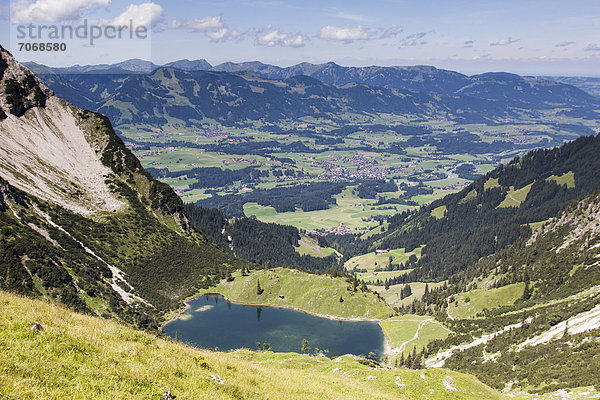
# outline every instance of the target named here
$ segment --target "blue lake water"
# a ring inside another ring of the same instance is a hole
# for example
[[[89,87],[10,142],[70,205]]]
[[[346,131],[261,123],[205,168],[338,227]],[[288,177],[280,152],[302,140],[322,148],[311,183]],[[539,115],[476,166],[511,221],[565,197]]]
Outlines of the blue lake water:
[[[308,339],[310,347],[328,351],[327,356],[336,356],[345,354],[366,355],[373,351],[379,359],[384,353],[384,335],[379,325],[375,322],[353,321],[339,321],[315,316],[289,309],[241,305],[230,302],[220,295],[203,295],[189,302],[190,307],[177,319],[167,324],[164,328],[165,333],[173,339],[177,334],[181,341],[203,348],[217,348],[223,351],[241,348],[257,349],[256,342],[271,343],[271,351],[284,352],[300,352],[303,339]]]

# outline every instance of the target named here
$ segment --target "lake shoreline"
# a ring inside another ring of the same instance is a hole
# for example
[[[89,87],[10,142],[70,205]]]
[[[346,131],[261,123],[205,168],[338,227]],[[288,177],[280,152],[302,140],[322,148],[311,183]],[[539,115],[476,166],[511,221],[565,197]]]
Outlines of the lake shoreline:
[[[179,318],[182,314],[190,308],[190,302],[204,295],[217,295],[222,296],[225,300],[235,304],[247,306],[262,307],[266,307],[288,309],[319,317],[338,321],[361,322],[376,322],[379,324],[383,319],[356,317],[342,317],[308,311],[295,307],[287,305],[277,305],[262,303],[254,303],[231,300],[221,293],[209,292],[199,294],[187,299],[184,301],[185,307],[179,311],[160,326],[161,330],[168,324]]]
[[[191,302],[203,296],[220,296],[226,301],[230,303],[242,306],[259,307],[285,309],[300,312],[304,314],[335,321],[360,322],[372,322],[377,324],[383,335],[383,346],[380,362],[384,365],[389,365],[384,362],[384,358],[394,355],[394,348],[390,340],[385,334],[380,324],[379,323],[384,320],[382,319],[354,317],[349,318],[311,312],[287,305],[276,305],[261,303],[254,303],[231,300],[221,293],[209,292],[205,292],[189,298],[184,301],[185,306],[161,325],[161,329],[162,329],[172,322],[180,319],[183,314],[191,308]]]

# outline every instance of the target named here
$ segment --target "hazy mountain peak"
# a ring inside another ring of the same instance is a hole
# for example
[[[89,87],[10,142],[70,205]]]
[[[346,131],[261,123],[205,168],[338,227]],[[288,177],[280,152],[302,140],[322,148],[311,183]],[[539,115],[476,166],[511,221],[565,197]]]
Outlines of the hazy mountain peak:
[[[213,66],[204,59],[192,60],[187,59],[183,59],[179,60],[165,64],[164,67],[171,67],[187,71],[206,70],[210,70]]]

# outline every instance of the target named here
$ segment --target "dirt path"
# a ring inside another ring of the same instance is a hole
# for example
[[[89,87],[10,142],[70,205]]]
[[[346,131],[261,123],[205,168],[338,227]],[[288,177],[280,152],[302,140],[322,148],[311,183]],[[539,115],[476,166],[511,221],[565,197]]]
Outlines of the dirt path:
[[[386,349],[386,354],[392,356],[396,356],[402,353],[408,344],[419,339],[419,335],[424,326],[428,323],[441,325],[440,326],[444,329],[451,333],[453,333],[451,330],[444,326],[439,322],[432,318],[428,318],[428,319],[420,321],[414,336],[410,339],[404,342],[398,347],[390,347],[387,351]]]
[[[404,348],[411,342],[417,340],[419,337],[419,333],[422,328],[426,323],[431,322],[434,320],[432,319],[427,319],[420,322],[414,335],[412,338],[402,343],[398,349],[398,353],[399,353],[403,352]]]
[[[450,304],[452,303],[448,303],[447,310],[447,314],[449,319],[454,321],[456,319],[451,315],[450,310]]]

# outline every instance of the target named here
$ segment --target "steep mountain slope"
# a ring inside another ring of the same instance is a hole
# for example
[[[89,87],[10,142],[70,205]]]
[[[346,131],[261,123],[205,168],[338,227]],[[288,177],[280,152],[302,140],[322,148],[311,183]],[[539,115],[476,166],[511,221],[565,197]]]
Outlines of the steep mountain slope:
[[[190,229],[180,200],[169,186],[154,180],[115,134],[107,118],[95,113],[81,110],[54,96],[29,70],[18,64],[6,50],[0,48],[0,227],[0,288],[54,299],[80,310],[115,316],[148,327],[155,326],[162,312],[178,306],[183,299],[202,287],[206,287],[240,262],[220,251],[202,235]]]
[[[409,250],[424,245],[417,267],[409,273],[399,277],[395,283],[408,282],[415,280],[442,280],[450,278],[485,256],[498,252],[521,238],[528,237],[531,231],[529,224],[540,222],[552,217],[570,202],[592,193],[600,187],[600,178],[596,173],[600,168],[600,161],[597,156],[600,149],[600,135],[578,139],[555,149],[534,151],[492,171],[471,184],[460,192],[437,201],[413,214],[403,213],[390,218],[388,227],[384,233],[372,236],[369,240],[347,243],[341,253],[373,251],[380,248],[405,248]]]
[[[510,383],[533,392],[547,392],[566,387],[592,386],[599,387],[600,381],[597,372],[600,368],[600,246],[600,196],[596,193],[572,204],[564,211],[537,228],[530,238],[522,240],[491,256],[482,259],[445,290],[435,291],[424,298],[425,303],[437,312],[456,333],[452,339],[434,344],[427,351],[428,359],[425,365],[439,367],[444,366],[473,373],[485,382],[499,389]],[[504,298],[502,302],[492,301],[494,294],[519,284],[521,289],[516,298]],[[487,302],[477,303],[478,298],[488,298]],[[463,282],[471,282],[466,288]]]

